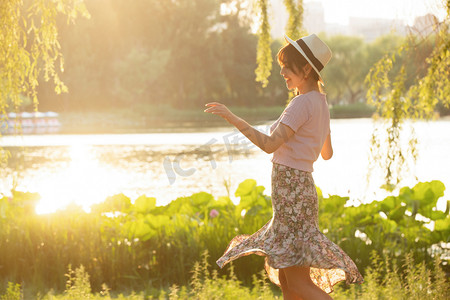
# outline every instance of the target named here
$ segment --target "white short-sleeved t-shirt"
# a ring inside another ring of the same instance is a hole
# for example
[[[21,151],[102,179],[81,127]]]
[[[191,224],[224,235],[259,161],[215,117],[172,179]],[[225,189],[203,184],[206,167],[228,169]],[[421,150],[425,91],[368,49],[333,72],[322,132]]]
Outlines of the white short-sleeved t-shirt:
[[[326,138],[330,132],[330,116],[328,106],[325,95],[317,91],[312,91],[305,94],[299,95],[292,99],[278,119],[271,126],[270,131],[271,135],[280,122],[290,127],[295,133],[273,153],[272,162],[288,166],[297,169],[309,172],[313,172],[313,164],[317,159],[320,154],[321,150]]]

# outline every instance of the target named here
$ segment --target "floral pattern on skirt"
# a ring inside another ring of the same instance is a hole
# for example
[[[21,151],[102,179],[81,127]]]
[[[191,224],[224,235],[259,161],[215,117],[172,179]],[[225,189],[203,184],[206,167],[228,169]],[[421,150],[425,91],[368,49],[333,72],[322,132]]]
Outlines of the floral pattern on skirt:
[[[218,259],[217,263],[221,268],[231,261],[243,256],[254,254],[265,256],[265,268],[271,281],[279,286],[278,269],[294,266],[310,266],[310,275],[313,282],[327,293],[333,292],[333,286],[338,282],[344,280],[348,283],[362,283],[363,279],[352,259],[338,246],[321,233],[318,228],[318,198],[313,178],[311,173],[274,163],[272,171],[272,198],[273,216],[271,220],[255,233],[251,235],[240,235],[232,239],[223,256]]]

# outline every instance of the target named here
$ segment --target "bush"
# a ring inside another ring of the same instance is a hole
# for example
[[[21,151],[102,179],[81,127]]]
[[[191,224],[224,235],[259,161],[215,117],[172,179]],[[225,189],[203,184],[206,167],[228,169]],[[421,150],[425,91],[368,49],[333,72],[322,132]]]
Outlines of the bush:
[[[230,271],[229,265],[220,271],[215,262],[223,253],[231,239],[238,234],[252,234],[272,218],[271,198],[264,194],[264,187],[249,179],[240,184],[235,194],[241,200],[237,206],[227,197],[215,197],[204,192],[194,194],[188,197],[181,197],[164,206],[157,207],[155,198],[141,196],[133,202],[122,194],[107,198],[105,202],[93,206],[91,213],[84,212],[80,207],[73,206],[54,214],[37,216],[34,212],[34,206],[39,198],[37,194],[14,192],[12,198],[0,197],[0,247],[0,282],[21,282],[37,292],[55,288],[56,292],[63,291],[67,283],[63,280],[67,266],[84,266],[85,273],[94,275],[80,283],[89,281],[93,291],[101,291],[104,283],[113,290],[150,290],[174,285],[183,286],[189,282],[195,262],[201,260],[201,253],[208,249],[207,263],[220,279]],[[383,200],[357,206],[347,206],[348,198],[334,195],[324,198],[319,189],[319,222],[322,232],[352,257],[363,275],[369,275],[367,268],[373,264],[370,258],[372,252],[393,262],[403,261],[410,252],[413,260],[429,269],[433,266],[433,258],[439,256],[446,259],[444,267],[448,268],[448,244],[450,237],[450,213],[436,210],[436,202],[443,194],[445,188],[441,182],[418,183],[414,188],[402,188],[398,196],[390,196]],[[233,272],[238,280],[246,286],[252,286],[252,276],[263,270],[264,259],[252,254],[235,261]],[[401,275],[408,272],[402,264],[398,268]]]

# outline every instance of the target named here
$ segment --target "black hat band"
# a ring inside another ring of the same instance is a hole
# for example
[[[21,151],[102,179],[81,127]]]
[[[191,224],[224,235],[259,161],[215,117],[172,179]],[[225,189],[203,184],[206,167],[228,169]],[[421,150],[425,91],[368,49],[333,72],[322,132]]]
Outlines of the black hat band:
[[[319,72],[324,68],[323,64],[316,58],[310,49],[305,42],[301,39],[300,39],[296,41],[297,43],[311,62],[312,62]]]

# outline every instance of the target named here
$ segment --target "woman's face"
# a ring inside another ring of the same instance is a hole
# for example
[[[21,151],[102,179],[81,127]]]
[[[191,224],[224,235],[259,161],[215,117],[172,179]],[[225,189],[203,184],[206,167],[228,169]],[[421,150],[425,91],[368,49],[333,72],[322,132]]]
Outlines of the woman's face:
[[[303,71],[298,70],[296,66],[287,66],[281,63],[280,68],[281,66],[280,75],[285,79],[287,88],[291,90],[296,88],[300,90],[305,81],[304,75]]]

